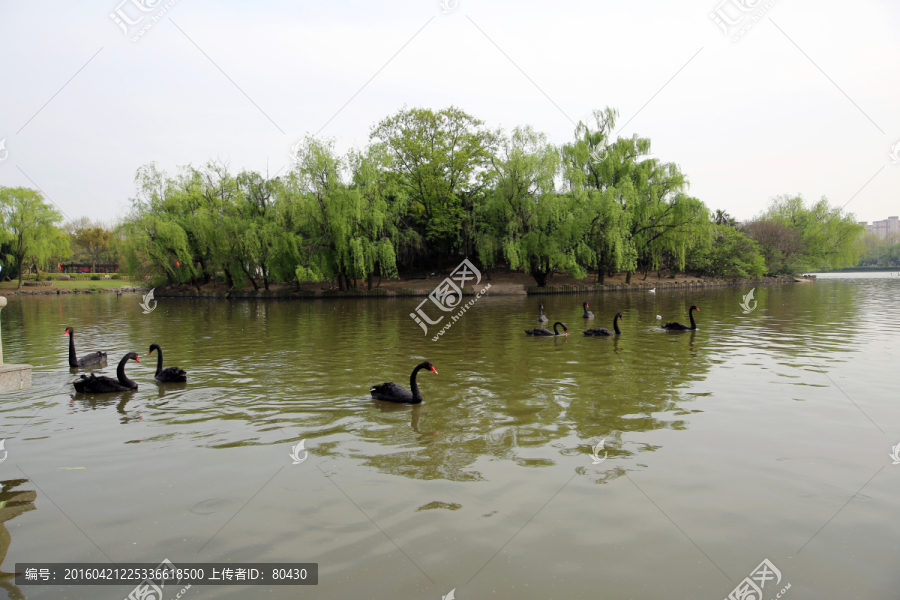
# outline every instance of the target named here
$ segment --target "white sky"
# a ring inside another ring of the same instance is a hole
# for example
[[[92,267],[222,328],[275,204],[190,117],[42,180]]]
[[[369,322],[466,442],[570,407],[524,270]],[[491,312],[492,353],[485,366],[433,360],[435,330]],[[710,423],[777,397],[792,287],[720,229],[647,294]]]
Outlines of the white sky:
[[[339,150],[366,144],[371,126],[405,105],[438,109],[455,104],[494,128],[530,124],[559,144],[572,138],[574,123],[607,104],[620,110],[620,135],[651,137],[654,157],[679,164],[690,180],[692,195],[743,220],[761,211],[773,196],[793,192],[847,206],[863,221],[900,214],[900,167],[888,155],[900,139],[900,1],[770,0],[768,12],[735,43],[709,18],[722,0],[620,0],[614,1],[444,0],[457,7],[444,14],[438,0],[345,2],[297,1],[179,0],[135,43],[109,17],[121,0],[19,2],[0,0],[0,140],[6,138],[0,161],[0,185],[38,187],[68,216],[112,220],[123,215],[134,190],[135,169],[154,160],[171,173],[178,165],[228,159],[234,172],[244,167],[274,173],[287,164],[289,147],[309,132],[337,138]],[[120,9],[134,21],[140,14],[154,15],[166,5],[158,0],[126,0]],[[742,14],[735,4],[753,5],[750,16],[764,9],[761,0],[727,0],[720,8],[733,20]],[[144,14],[132,2],[157,7]],[[134,34],[150,17],[128,30]]]

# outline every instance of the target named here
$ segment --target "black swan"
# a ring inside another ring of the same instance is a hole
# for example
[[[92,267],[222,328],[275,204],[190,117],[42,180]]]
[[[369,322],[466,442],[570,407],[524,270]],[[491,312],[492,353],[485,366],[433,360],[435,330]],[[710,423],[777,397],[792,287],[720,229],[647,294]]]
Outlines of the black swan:
[[[73,368],[84,367],[96,365],[106,362],[107,356],[107,352],[96,352],[88,354],[79,359],[77,358],[74,345],[74,329],[68,326],[63,334],[69,336],[69,365]]]
[[[438,375],[438,373],[432,363],[425,361],[416,366],[410,377],[410,385],[412,392],[400,385],[393,382],[389,382],[374,386],[370,390],[372,398],[375,399],[389,402],[413,404],[420,404],[423,400],[416,381],[418,371],[425,368]]]
[[[593,319],[594,317],[594,313],[588,310],[589,306],[588,302],[584,301],[586,302],[583,302],[584,313],[583,318],[588,319]]]
[[[90,376],[81,375],[80,379],[73,382],[76,392],[83,393],[108,393],[130,391],[139,389],[137,383],[127,378],[125,374],[124,369],[126,362],[131,359],[140,362],[138,355],[132,352],[125,355],[121,360],[117,368],[117,379],[113,379],[105,376],[97,376],[91,372]]]
[[[553,326],[553,333],[545,328],[536,328],[532,330],[525,330],[526,334],[534,336],[556,336],[560,335],[557,329],[558,326],[562,326],[566,335],[568,334],[567,326],[561,322],[556,322]]]
[[[603,336],[622,335],[618,325],[618,321],[623,319],[621,311],[614,316],[614,332],[611,331],[605,328],[590,329],[583,332],[587,336]]]
[[[180,368],[174,367],[162,368],[163,360],[163,356],[161,348],[158,344],[152,344],[149,350],[148,357],[155,349],[158,353],[157,368],[154,379],[159,382],[186,382],[186,372]]]
[[[663,329],[672,330],[696,330],[697,328],[694,318],[693,313],[694,309],[699,312],[699,308],[695,305],[692,305],[689,310],[689,314],[691,325],[690,327],[684,324],[677,322],[669,322],[662,326]]]
[[[539,316],[537,320],[540,322],[546,322],[549,320],[548,317],[543,314],[544,305],[540,303],[539,310]]]

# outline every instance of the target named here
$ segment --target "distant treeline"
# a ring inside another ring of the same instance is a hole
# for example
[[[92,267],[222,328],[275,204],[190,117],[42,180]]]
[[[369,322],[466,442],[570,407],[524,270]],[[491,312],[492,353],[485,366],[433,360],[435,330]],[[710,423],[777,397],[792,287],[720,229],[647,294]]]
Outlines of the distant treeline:
[[[876,234],[869,232],[864,235],[862,239],[863,251],[857,266],[862,267],[883,267],[890,270],[896,269],[900,264],[900,234],[894,233],[889,233],[883,238],[879,238]]]
[[[524,269],[542,286],[558,271],[580,279],[592,272],[601,283],[605,276],[626,271],[627,278],[657,270],[740,277],[823,268],[838,268],[856,263],[862,227],[823,200],[808,207],[800,197],[779,197],[755,220],[740,225],[721,209],[712,213],[702,201],[688,194],[687,178],[676,164],[650,157],[650,139],[637,136],[612,139],[617,113],[607,107],[576,127],[572,141],[558,146],[527,125],[509,132],[488,129],[483,122],[455,107],[437,111],[407,107],[373,126],[367,147],[339,155],[332,140],[308,137],[296,146],[290,169],[274,178],[248,170],[233,173],[222,163],[183,167],[172,176],[149,164],[136,172],[137,191],[126,219],[111,233],[109,244],[132,277],[150,277],[158,283],[191,283],[197,286],[213,281],[267,288],[271,282],[334,281],[342,290],[408,271],[450,268],[466,255],[484,268]]]

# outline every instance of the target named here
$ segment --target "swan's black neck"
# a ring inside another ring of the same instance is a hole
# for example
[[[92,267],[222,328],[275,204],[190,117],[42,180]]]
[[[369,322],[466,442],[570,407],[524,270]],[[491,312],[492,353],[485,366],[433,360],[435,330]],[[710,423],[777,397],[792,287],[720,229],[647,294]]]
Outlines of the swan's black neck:
[[[161,348],[157,345],[155,349],[158,355],[156,375],[159,375],[162,370],[163,364],[163,356]]]
[[[618,314],[614,319],[614,330],[616,335],[620,335],[622,333],[621,332],[618,325],[619,318]]]
[[[74,345],[74,332],[70,330],[69,335],[69,363],[70,367],[78,367],[77,358]]]
[[[121,359],[121,360],[117,368],[117,378],[120,384],[127,387],[132,388],[136,388],[137,384],[126,376],[124,371],[125,365],[130,357],[126,356]]]
[[[425,363],[423,363],[416,366],[411,375],[410,380],[410,386],[411,390],[414,400],[421,401],[422,397],[417,384],[417,373],[426,366]]]
[[[559,322],[555,322],[553,326],[555,335],[560,335],[559,331],[558,330],[558,326],[562,325],[564,328],[565,330],[565,326],[563,323]]]
[[[697,329],[693,313],[695,311],[690,309],[689,314],[691,325],[691,329]]]
[[[584,313],[583,317],[588,317],[588,310],[586,304],[584,307],[583,305]]]

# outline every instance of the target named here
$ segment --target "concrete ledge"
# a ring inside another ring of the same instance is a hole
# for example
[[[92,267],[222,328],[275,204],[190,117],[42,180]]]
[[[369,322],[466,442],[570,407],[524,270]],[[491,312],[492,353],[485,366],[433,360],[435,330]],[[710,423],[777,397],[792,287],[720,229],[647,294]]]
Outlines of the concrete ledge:
[[[24,364],[5,364],[0,367],[0,392],[4,392],[20,390],[30,388],[32,384],[32,366]]]

